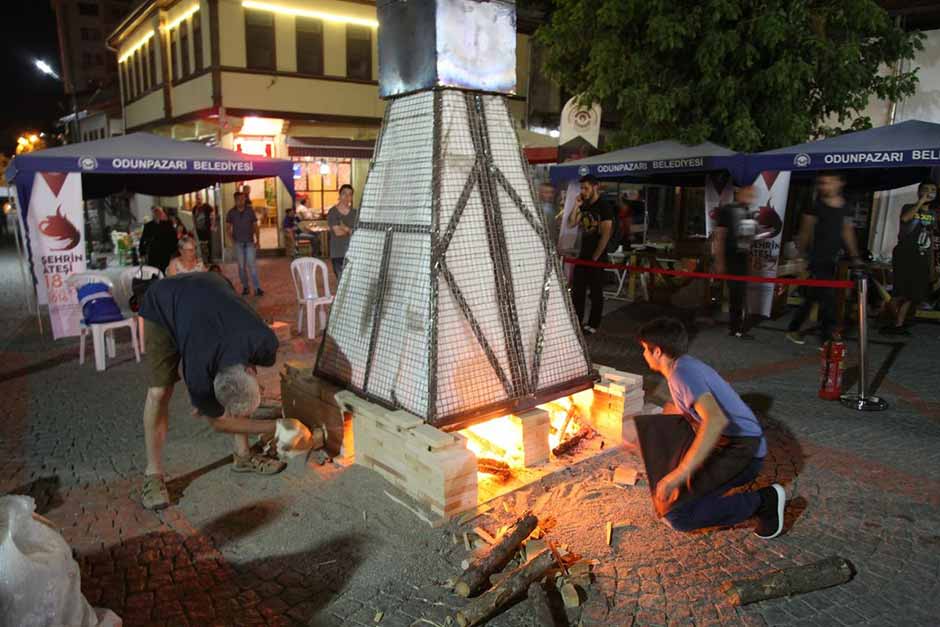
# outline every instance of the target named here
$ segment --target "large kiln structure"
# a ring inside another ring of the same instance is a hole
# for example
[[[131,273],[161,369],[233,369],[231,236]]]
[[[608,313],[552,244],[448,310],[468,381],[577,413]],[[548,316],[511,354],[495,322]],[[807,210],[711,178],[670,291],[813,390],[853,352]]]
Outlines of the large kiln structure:
[[[379,3],[380,86],[388,105],[363,195],[362,204],[315,372],[384,407],[402,409],[437,427],[452,427],[537,406],[540,402],[590,387],[594,376],[549,235],[536,202],[504,94],[515,87],[515,15],[512,3],[501,0],[388,0]]]
[[[315,376],[346,389],[334,396],[340,408],[351,416],[355,462],[374,469],[415,498],[433,517],[445,517],[478,505],[477,459],[460,430],[497,416],[509,417],[498,429],[518,429],[526,466],[549,460],[549,411],[537,408],[556,399],[566,399],[593,386],[600,377],[592,365],[562,275],[559,260],[538,206],[505,97],[515,89],[515,6],[506,0],[380,0],[377,4],[379,20],[380,94],[389,101],[362,198],[360,211],[315,368]],[[626,387],[622,376],[608,372],[603,381],[618,434]]]

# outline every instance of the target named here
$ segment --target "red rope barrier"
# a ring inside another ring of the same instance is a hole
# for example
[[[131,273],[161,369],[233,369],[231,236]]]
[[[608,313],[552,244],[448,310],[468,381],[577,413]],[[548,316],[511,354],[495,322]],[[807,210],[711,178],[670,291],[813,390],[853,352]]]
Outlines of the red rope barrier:
[[[831,288],[854,288],[854,282],[847,280],[835,280],[801,279],[706,273],[675,270],[619,264],[608,263],[567,257],[563,257],[563,261],[568,264],[609,269],[615,269],[683,277],[735,281],[754,283],[766,283]]]

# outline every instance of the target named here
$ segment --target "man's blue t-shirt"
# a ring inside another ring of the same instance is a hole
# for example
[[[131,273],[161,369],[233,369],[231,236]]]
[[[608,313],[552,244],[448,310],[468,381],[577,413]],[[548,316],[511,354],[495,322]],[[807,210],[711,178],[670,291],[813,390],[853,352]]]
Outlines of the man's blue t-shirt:
[[[711,367],[699,360],[688,355],[683,355],[677,360],[675,368],[667,380],[668,386],[674,403],[679,410],[701,423],[703,418],[695,411],[694,403],[706,393],[711,393],[727,417],[729,422],[722,435],[732,437],[760,437],[761,441],[755,456],[763,458],[767,455],[767,447],[762,428],[755,415],[728,383]]]

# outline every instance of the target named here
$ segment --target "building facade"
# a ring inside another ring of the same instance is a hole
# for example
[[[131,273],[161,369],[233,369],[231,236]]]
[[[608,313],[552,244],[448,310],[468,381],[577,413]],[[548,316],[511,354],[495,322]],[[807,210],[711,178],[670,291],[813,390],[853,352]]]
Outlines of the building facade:
[[[295,186],[304,203],[313,210],[327,210],[335,203],[341,184],[353,184],[358,202],[386,104],[378,96],[377,26],[375,2],[362,0],[280,0],[273,2],[250,0],[153,0],[140,4],[118,26],[107,42],[117,57],[126,132],[145,130],[168,135],[178,139],[204,141],[248,153],[295,160]],[[277,227],[290,200],[281,184],[272,179],[249,184],[252,203],[262,216],[262,248],[278,248],[283,240]],[[517,95],[511,99],[511,108],[520,126],[525,119],[529,53],[527,33],[517,36]],[[225,185],[209,194],[223,210],[231,206],[235,185]]]

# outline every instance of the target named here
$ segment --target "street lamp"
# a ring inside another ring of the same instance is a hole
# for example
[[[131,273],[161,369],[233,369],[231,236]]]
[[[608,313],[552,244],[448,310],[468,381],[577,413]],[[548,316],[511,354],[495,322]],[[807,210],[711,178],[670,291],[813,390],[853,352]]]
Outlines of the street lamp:
[[[35,67],[43,74],[51,77],[63,82],[66,92],[71,91],[71,96],[75,131],[73,144],[81,141],[80,136],[80,123],[78,117],[78,111],[77,100],[74,88],[70,90],[69,87],[53,69],[48,63],[41,59],[36,58],[34,62]]]
[[[48,75],[56,79],[60,79],[59,75],[54,71],[50,65],[41,59],[35,59],[34,63],[37,68],[44,74]]]

